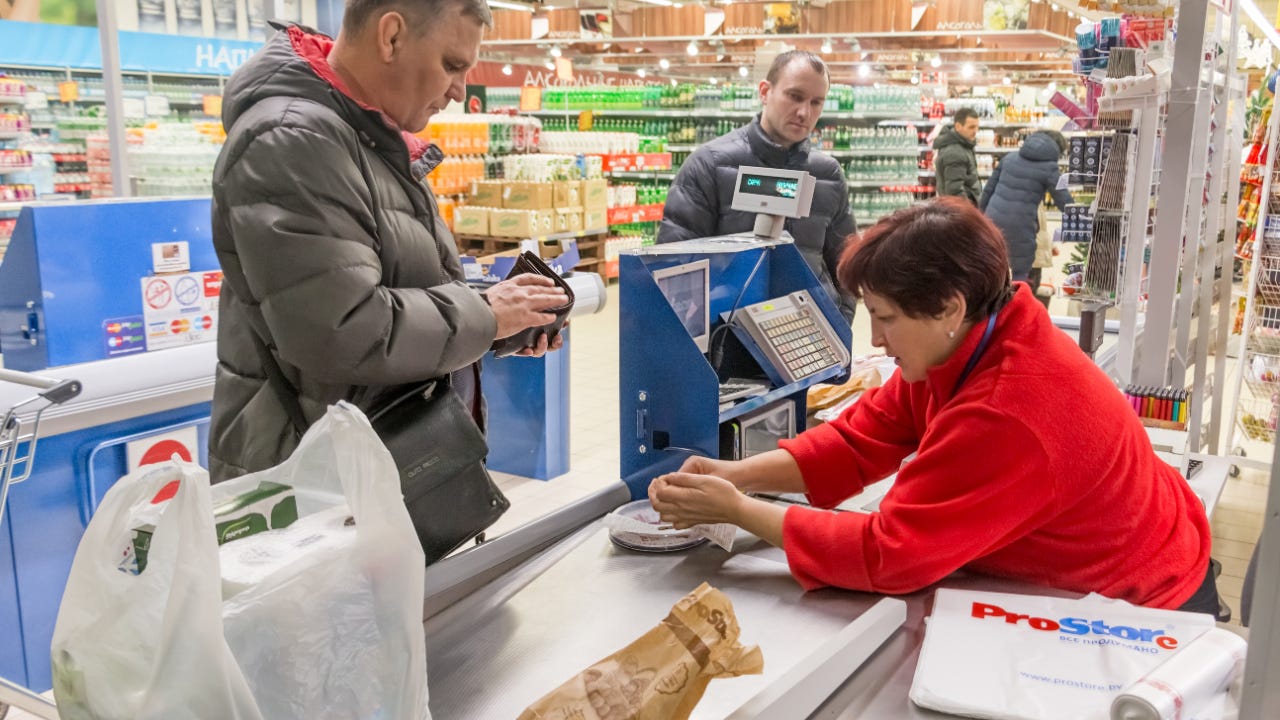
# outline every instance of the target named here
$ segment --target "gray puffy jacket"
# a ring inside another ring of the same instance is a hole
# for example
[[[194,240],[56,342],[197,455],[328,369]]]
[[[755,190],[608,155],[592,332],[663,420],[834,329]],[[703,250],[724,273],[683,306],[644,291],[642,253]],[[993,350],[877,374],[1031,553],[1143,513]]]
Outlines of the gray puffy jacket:
[[[434,198],[421,180],[439,158],[438,150],[414,161],[404,138],[377,111],[365,109],[320,77],[299,51],[322,57],[326,42],[293,29],[278,33],[234,75],[226,87],[223,122],[229,133],[213,174],[212,237],[225,276],[219,308],[218,359],[210,432],[210,471],[216,481],[277,465],[296,448],[296,438],[284,408],[270,388],[250,333],[265,338],[288,381],[299,390],[303,414],[312,423],[339,399],[366,408],[401,387],[464,368],[480,359],[495,338],[497,321],[480,295],[464,283],[453,239],[438,218]]]
[[[841,166],[830,155],[810,150],[808,140],[786,149],[774,143],[764,134],[758,115],[751,123],[701,146],[685,161],[670,189],[657,239],[661,243],[753,231],[755,214],[730,209],[738,168],[745,165],[807,171],[815,177],[816,183],[811,213],[808,218],[788,219],[783,224],[813,272],[845,317],[852,321],[856,300],[846,292],[837,291],[834,279],[840,255],[846,241],[857,229],[849,209],[848,187]]]
[[[1059,164],[1060,148],[1051,136],[1043,133],[1034,133],[1025,139],[1019,150],[1006,156],[996,168],[983,191],[979,206],[1001,231],[1007,244],[1010,264],[1015,280],[1025,280],[1033,266],[1036,252],[1036,236],[1039,229],[1038,209],[1048,192],[1060,210],[1073,201],[1070,193],[1064,189],[1057,189],[1060,173]]]
[[[935,154],[934,161],[936,180],[936,192],[938,196],[953,196],[964,197],[976,205],[979,197],[980,187],[974,150],[974,143],[955,132],[953,126],[946,126],[935,139],[932,146]]]

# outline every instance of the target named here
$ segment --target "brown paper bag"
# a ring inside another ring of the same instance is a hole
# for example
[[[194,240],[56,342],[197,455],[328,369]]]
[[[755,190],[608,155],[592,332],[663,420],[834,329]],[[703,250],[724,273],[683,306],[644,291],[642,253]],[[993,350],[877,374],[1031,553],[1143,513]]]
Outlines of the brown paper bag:
[[[762,673],[763,660],[758,646],[745,647],[738,642],[740,630],[729,598],[704,582],[678,602],[663,621],[628,646],[589,667],[526,709],[518,720],[686,720],[713,678]]]

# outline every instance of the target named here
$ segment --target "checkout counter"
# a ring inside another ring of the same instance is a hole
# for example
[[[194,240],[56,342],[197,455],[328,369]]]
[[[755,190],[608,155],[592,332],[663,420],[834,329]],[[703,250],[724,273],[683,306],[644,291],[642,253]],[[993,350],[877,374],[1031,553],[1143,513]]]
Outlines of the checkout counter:
[[[50,688],[49,647],[60,602],[76,548],[103,495],[116,480],[143,462],[179,457],[207,466],[208,425],[216,364],[217,307],[222,278],[212,244],[209,199],[119,200],[31,205],[23,209],[0,268],[0,350],[5,368],[82,381],[82,395],[43,414],[31,478],[12,487],[0,526],[0,629],[21,641],[0,643],[0,676],[40,692]],[[491,434],[513,440],[494,444],[490,467],[513,474],[547,480],[568,470],[568,340],[564,350],[541,358],[486,359],[483,381],[501,400],[489,404]],[[597,312],[604,300],[602,281],[593,273],[579,273],[577,311]],[[29,396],[28,387],[0,384],[0,411]]]

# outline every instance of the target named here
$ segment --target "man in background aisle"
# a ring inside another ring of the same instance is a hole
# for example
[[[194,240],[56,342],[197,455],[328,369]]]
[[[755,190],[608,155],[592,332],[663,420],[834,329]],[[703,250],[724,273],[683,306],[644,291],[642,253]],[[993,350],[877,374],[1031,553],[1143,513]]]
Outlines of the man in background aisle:
[[[978,177],[974,145],[979,126],[978,114],[970,108],[964,107],[957,110],[953,118],[953,125],[942,130],[933,142],[937,196],[961,196],[977,206],[981,189]]]
[[[220,303],[218,357],[210,433],[210,471],[215,482],[277,465],[291,454],[300,439],[288,408],[297,404],[307,425],[319,418],[330,404],[344,399],[366,411],[424,381],[446,376],[478,422],[482,422],[478,362],[495,340],[555,319],[543,310],[565,303],[565,295],[547,279],[529,275],[498,284],[483,296],[465,284],[455,245],[424,178],[443,159],[440,150],[412,136],[452,100],[462,101],[466,74],[476,63],[483,32],[492,19],[485,0],[348,0],[337,41],[296,25],[281,30],[229,80],[222,114],[228,137],[213,174],[212,237],[225,277]],[[545,337],[524,355],[547,352]]]
[[[806,51],[788,51],[777,56],[759,87],[762,112],[748,124],[698,148],[683,164],[669,192],[657,241],[661,243],[752,231],[755,214],[730,209],[739,166],[755,166],[806,171],[815,177],[816,184],[810,217],[786,220],[785,227],[818,280],[848,321],[854,317],[855,300],[848,294],[838,290],[832,280],[845,240],[857,230],[849,208],[848,190],[842,166],[830,156],[810,147],[809,139],[820,118],[830,84],[828,68],[818,56]]]

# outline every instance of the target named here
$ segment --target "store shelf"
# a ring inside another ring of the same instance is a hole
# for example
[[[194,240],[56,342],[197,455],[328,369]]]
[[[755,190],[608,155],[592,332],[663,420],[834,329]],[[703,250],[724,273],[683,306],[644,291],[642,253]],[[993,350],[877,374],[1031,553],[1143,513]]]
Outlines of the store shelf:
[[[0,213],[10,213],[19,211],[21,208],[35,201],[10,201],[8,202],[0,202]]]
[[[922,150],[918,149],[898,148],[875,149],[871,148],[859,148],[855,149],[841,149],[821,150],[826,154],[839,158],[864,157],[916,157]]]
[[[524,236],[518,237],[500,236],[465,234],[459,234],[455,236],[458,240],[469,241],[473,240],[480,241],[490,240],[517,243],[527,240],[537,240],[541,242],[572,239],[605,234],[609,232],[608,228],[593,229],[571,232],[557,233],[535,236]]]
[[[668,169],[666,170],[650,170],[610,171],[606,171],[607,174],[616,179],[657,180],[674,180],[677,173]]]
[[[592,110],[584,109],[576,109],[527,111],[521,114],[543,117],[554,117],[591,112],[593,116],[612,117],[706,118],[753,118],[760,112],[756,110],[724,110],[703,108],[641,109],[612,109]],[[904,113],[885,111],[831,111],[822,113],[822,120],[886,120],[900,117]]]
[[[917,176],[903,179],[877,180],[865,180],[847,179],[847,185],[851,190],[857,188],[879,188],[893,186],[917,186],[920,184]]]
[[[652,222],[661,221],[663,214],[664,204],[660,203],[642,206],[622,207],[609,208],[607,215],[608,225],[617,225],[644,222]]]
[[[0,141],[6,140],[10,140],[19,138],[26,134],[25,132],[0,132]]]
[[[931,126],[951,123],[950,117],[941,119],[899,120],[898,119],[881,121],[880,125],[888,127],[900,127],[908,125],[927,125]],[[981,129],[1009,129],[1040,128],[1045,127],[1037,123],[1018,123],[994,122],[984,119],[979,119]]]
[[[1016,152],[1020,147],[1008,147],[986,146],[976,146],[974,149],[975,153],[1002,154]]]
[[[0,176],[8,174],[12,174],[26,172],[30,171],[34,166],[30,164],[29,165],[0,167]]]
[[[601,155],[603,170],[611,172],[645,170],[649,169],[660,170],[671,170],[671,155],[669,151],[664,153],[644,153],[610,154]]]
[[[666,152],[691,152],[697,149],[700,146],[697,144],[668,144],[666,147]]]
[[[23,105],[25,104],[25,98],[21,96],[4,95],[0,95],[0,106]]]

